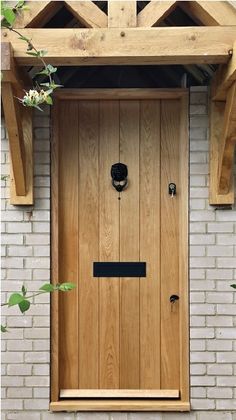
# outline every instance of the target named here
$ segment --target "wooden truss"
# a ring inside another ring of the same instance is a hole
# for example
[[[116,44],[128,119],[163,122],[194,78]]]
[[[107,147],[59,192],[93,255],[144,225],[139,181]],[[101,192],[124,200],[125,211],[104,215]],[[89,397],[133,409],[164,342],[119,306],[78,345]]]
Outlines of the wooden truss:
[[[79,23],[79,28],[45,29],[45,25],[60,9],[62,2],[52,1],[29,1],[29,9],[18,16],[15,22],[15,28],[19,28],[21,33],[32,39],[39,49],[47,48],[48,52],[46,59],[50,63],[58,65],[91,65],[104,64],[109,65],[136,64],[220,64],[212,82],[211,111],[210,190],[210,204],[230,204],[234,203],[233,183],[232,179],[234,147],[236,136],[236,56],[236,9],[227,1],[195,1],[187,2],[165,1],[150,1],[137,15],[137,3],[133,0],[122,1],[112,0],[108,1],[108,14],[102,11],[93,1],[64,1],[64,5]],[[25,46],[15,33],[3,30],[2,64],[3,80],[2,96],[10,146],[12,173],[11,204],[33,204],[32,126],[31,117],[26,108],[20,107],[15,97],[19,91],[29,86],[30,82],[23,70],[23,66],[39,66],[38,59],[26,54]],[[178,5],[201,26],[191,27],[174,27],[158,26]]]

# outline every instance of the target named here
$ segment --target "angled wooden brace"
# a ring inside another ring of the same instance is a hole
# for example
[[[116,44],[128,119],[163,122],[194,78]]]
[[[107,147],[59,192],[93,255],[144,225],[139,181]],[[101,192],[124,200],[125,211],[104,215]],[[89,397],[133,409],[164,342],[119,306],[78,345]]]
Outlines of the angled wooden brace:
[[[156,25],[163,21],[177,6],[178,1],[162,1],[152,0],[140,11],[137,17],[137,26],[142,27],[151,27]]]
[[[43,27],[58,11],[62,7],[62,3],[58,1],[26,1],[24,5],[29,7],[24,11],[20,11],[14,23],[14,28],[24,28],[28,27],[32,28],[37,27]]]
[[[65,1],[64,3],[66,7],[73,15],[76,18],[88,28],[102,28],[108,26],[108,18],[106,14],[91,0],[84,1]]]
[[[30,110],[21,105],[16,97],[21,96],[24,88],[28,87],[29,80],[15,65],[11,45],[10,43],[2,43],[2,72],[3,76],[2,83],[2,99],[6,125],[9,141],[11,168],[10,203],[16,205],[33,205],[33,177],[32,134],[32,118]]]
[[[196,19],[202,24],[206,26],[226,25],[236,25],[236,10],[229,2],[225,1],[184,1],[180,3],[180,7],[188,14],[194,19]]]

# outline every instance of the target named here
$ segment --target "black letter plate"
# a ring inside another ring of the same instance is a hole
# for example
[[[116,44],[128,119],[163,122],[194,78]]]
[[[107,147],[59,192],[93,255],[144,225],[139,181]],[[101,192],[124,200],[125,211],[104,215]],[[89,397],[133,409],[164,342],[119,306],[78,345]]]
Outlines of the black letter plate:
[[[146,277],[146,263],[144,262],[94,262],[93,265],[93,276],[96,277]]]

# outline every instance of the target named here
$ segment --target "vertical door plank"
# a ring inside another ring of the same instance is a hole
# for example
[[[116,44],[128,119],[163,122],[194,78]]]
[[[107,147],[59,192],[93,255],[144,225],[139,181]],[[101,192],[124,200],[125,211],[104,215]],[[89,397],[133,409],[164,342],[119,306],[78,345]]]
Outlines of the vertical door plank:
[[[98,166],[99,122],[99,110],[98,101],[81,101],[79,104],[79,177],[78,181],[79,185],[79,223],[80,227],[79,246],[79,357],[79,388],[98,388],[98,282],[93,277],[93,261],[98,261]]]
[[[169,299],[172,294],[179,295],[179,204],[181,197],[179,187],[179,160],[180,114],[179,110],[180,106],[180,102],[176,100],[167,100],[161,102],[161,388],[175,389],[179,389],[179,365],[180,361],[179,356],[179,306],[182,303],[178,301],[171,306]],[[168,193],[168,186],[170,182],[176,183],[177,189],[177,194],[173,199]]]
[[[160,388],[160,281],[161,283],[160,274],[160,101],[156,100],[146,100],[141,102],[141,107],[140,122],[141,126],[140,141],[140,257],[141,261],[146,261],[147,267],[147,277],[140,279],[140,389],[156,389]]]
[[[100,159],[99,168],[100,174],[99,181],[99,212],[100,218],[99,241],[99,254],[100,261],[119,261],[119,205],[118,194],[111,184],[111,174],[110,176],[111,165],[119,161],[119,105],[118,101],[100,101]],[[100,323],[100,388],[113,389],[119,388],[119,278],[101,278],[93,280],[99,283],[100,309],[99,315]]]
[[[60,331],[59,337],[60,343],[60,388],[78,388],[78,278],[78,190],[77,186],[78,174],[78,106],[76,102],[66,102],[61,102],[60,113],[60,134],[59,157],[59,278],[59,282],[74,282],[77,286],[71,293],[61,293],[59,297],[60,301],[59,307]]]
[[[121,193],[120,208],[120,261],[139,261],[140,257],[139,252],[139,101],[120,101],[120,161],[128,165],[129,179],[128,189]],[[121,278],[120,281],[120,377],[120,388],[131,389],[139,388],[140,383],[139,378],[139,365],[140,361],[139,352],[139,278]]]

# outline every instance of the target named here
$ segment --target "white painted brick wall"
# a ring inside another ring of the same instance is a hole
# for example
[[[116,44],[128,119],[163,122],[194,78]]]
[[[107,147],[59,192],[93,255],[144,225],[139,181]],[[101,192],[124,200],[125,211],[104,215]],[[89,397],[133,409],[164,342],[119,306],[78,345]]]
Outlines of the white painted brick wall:
[[[11,329],[2,341],[2,354],[3,370],[2,383],[3,389],[2,420],[52,420],[56,419],[105,420],[236,420],[236,294],[229,286],[236,277],[236,210],[217,210],[208,205],[208,147],[208,96],[206,87],[198,87],[191,90],[190,104],[190,257],[191,363],[191,397],[192,413],[61,413],[54,414],[48,413],[49,379],[49,298],[45,296],[39,299],[26,315],[19,315],[16,308],[2,310],[3,322],[7,314],[7,323]],[[3,271],[2,292],[4,300],[13,291],[19,290],[23,280],[31,292],[37,290],[43,282],[50,279],[50,201],[49,112],[35,114],[34,123],[35,177],[34,181],[36,198],[34,207],[19,208],[9,205],[8,182],[2,181],[2,215]],[[3,123],[2,128],[2,174],[8,174],[9,168],[8,141]]]

